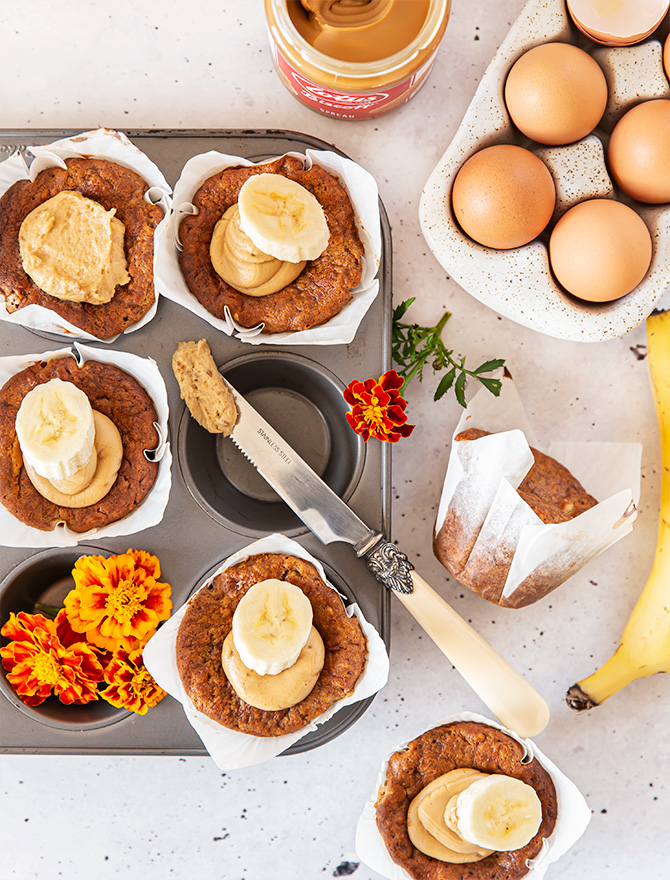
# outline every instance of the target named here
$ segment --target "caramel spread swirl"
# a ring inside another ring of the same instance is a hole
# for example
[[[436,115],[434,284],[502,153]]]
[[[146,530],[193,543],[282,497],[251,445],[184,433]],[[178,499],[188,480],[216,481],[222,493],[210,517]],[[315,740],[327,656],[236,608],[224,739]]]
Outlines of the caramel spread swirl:
[[[125,285],[131,280],[128,274],[124,246],[125,226],[115,215],[115,208],[108,211],[99,203],[85,197],[79,191],[63,191],[39,205],[25,217],[19,232],[19,246],[24,270],[41,290],[61,300],[90,303],[95,305],[109,302],[114,296],[117,286]]]
[[[29,478],[36,490],[49,501],[60,506],[70,508],[82,508],[96,503],[108,494],[116,480],[123,458],[123,444],[119,431],[114,423],[105,415],[93,409],[95,429],[94,449],[88,462],[67,480],[50,480],[39,475],[24,458],[24,467]]]
[[[309,636],[295,663],[277,674],[260,675],[244,665],[235,647],[231,631],[224,641],[222,652],[222,662],[224,671],[231,685],[239,697],[249,705],[262,710],[281,710],[295,705],[307,697],[315,685],[325,662],[325,650],[322,638],[313,625]]]
[[[229,285],[243,294],[260,297],[279,291],[296,279],[306,265],[305,261],[295,263],[275,258],[259,250],[241,228],[239,210],[237,202],[225,212],[215,226],[210,243],[210,257],[216,273]]]
[[[341,27],[351,28],[371,25],[379,21],[388,14],[393,4],[393,0],[301,0],[303,7],[314,15],[314,17],[322,26]]]
[[[409,837],[415,847],[428,856],[445,862],[461,864],[478,861],[490,855],[492,851],[463,840],[457,832],[445,822],[445,811],[450,801],[473,782],[488,775],[473,769],[462,768],[448,772],[429,783],[412,801],[409,807],[407,820]]]
[[[398,53],[411,43],[419,33],[426,19],[430,5],[430,0],[286,0],[291,19],[301,36],[317,50],[337,59],[354,63],[376,61]]]

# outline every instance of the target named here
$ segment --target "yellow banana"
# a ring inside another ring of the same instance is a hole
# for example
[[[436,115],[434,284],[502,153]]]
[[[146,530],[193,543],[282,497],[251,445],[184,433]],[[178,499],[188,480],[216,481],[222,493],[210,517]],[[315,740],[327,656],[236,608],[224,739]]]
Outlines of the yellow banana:
[[[578,710],[588,709],[601,703],[634,680],[661,672],[670,672],[670,311],[653,313],[647,320],[647,342],[648,364],[655,401],[660,437],[662,467],[660,513],[657,545],[652,568],[646,584],[631,614],[616,652],[603,666],[590,676],[572,686],[566,695],[566,699],[571,708]]]

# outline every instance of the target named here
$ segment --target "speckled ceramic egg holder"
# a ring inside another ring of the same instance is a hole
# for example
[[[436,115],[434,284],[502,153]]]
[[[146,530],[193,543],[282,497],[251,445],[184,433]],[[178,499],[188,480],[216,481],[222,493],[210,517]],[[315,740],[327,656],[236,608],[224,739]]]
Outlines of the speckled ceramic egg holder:
[[[420,219],[423,233],[435,257],[449,274],[475,298],[507,318],[551,336],[575,341],[594,342],[619,337],[645,320],[670,284],[670,205],[645,205],[629,198],[612,183],[604,157],[612,128],[623,114],[640,101],[670,97],[670,85],[663,69],[663,44],[670,26],[670,15],[646,41],[632,47],[610,48],[594,43],[578,31],[567,12],[564,0],[528,0],[486,71],[456,135],[426,183],[420,203]],[[494,144],[513,144],[528,148],[544,161],[554,177],[557,198],[553,218],[539,238],[524,246],[509,250],[497,250],[479,245],[464,234],[455,219],[451,204],[451,190],[455,176],[465,160],[477,151]],[[649,269],[637,287],[622,298],[608,303],[588,303],[569,294],[558,283],[549,265],[548,240],[555,223],[571,206],[591,198],[612,198],[628,204],[643,218],[653,240],[653,254]],[[605,74],[609,95],[606,110],[595,132],[574,144],[548,147],[527,139],[512,123],[503,98],[506,76],[517,59],[533,46],[554,41],[573,43],[593,56]]]

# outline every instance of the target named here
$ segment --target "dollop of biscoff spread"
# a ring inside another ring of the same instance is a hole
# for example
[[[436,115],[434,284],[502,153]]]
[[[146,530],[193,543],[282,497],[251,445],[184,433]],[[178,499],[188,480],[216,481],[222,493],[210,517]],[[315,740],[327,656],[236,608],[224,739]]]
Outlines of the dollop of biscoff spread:
[[[179,385],[181,397],[185,402],[193,418],[210,433],[230,434],[237,420],[237,409],[233,396],[217,368],[207,342],[203,339],[197,342],[188,341],[179,343],[172,359],[172,369]]]
[[[124,250],[125,226],[115,216],[115,209],[106,210],[102,205],[76,191],[63,191],[42,203],[30,212],[21,225],[19,233],[19,246],[24,270],[40,289],[59,299],[96,304],[109,302],[116,292],[116,288],[130,282]]]

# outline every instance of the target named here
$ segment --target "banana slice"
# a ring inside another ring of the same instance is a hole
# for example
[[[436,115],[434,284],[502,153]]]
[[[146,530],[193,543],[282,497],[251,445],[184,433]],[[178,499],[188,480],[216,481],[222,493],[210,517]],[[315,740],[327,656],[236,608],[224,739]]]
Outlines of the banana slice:
[[[240,657],[245,666],[261,675],[274,675],[293,665],[308,640],[312,625],[312,605],[300,588],[290,583],[272,578],[253,585],[241,599],[233,615],[232,626],[233,639]]]
[[[441,844],[457,853],[472,855],[482,854],[487,855],[491,852],[466,841],[455,831],[445,823],[445,811],[448,803],[475,781],[486,777],[487,775],[470,768],[459,768],[439,778],[425,788],[420,794],[420,799],[417,803],[418,816],[424,828]]]
[[[477,779],[486,778],[485,774],[470,768],[457,768],[437,778],[420,791],[410,804],[407,817],[407,828],[409,837],[414,846],[426,855],[444,862],[462,864],[479,861],[491,854],[492,850],[481,847],[463,840],[457,832],[445,823],[445,809],[450,800],[454,799],[469,785]]]
[[[83,468],[81,478],[76,483],[74,477],[67,481],[58,481],[57,485],[37,474],[24,458],[24,467],[35,489],[46,499],[59,506],[70,508],[83,508],[96,503],[108,494],[115,482],[123,459],[123,443],[116,425],[106,415],[94,410],[95,430],[95,455],[91,459],[94,464],[92,473]]]
[[[259,250],[278,259],[296,263],[317,258],[326,248],[330,235],[325,214],[319,202],[305,187],[290,179],[278,174],[265,173],[251,176],[241,187],[238,198],[240,224],[243,231]]]
[[[536,835],[542,820],[542,806],[534,788],[515,778],[496,774],[474,782],[457,796],[453,816],[456,820],[457,830],[463,839],[489,849],[499,851],[509,851],[522,848]],[[455,805],[448,804],[445,813],[445,820],[450,824],[450,812]]]
[[[37,474],[51,481],[68,480],[89,463],[94,452],[95,426],[93,412],[87,395],[72,383],[55,378],[32,389],[24,398],[16,416],[15,427],[23,458]]]

